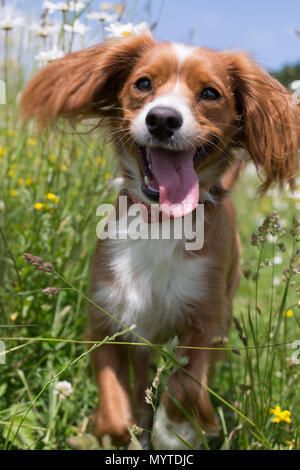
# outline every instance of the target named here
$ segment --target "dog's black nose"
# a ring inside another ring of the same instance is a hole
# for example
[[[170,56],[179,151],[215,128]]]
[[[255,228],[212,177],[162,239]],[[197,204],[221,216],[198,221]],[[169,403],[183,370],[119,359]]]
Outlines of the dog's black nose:
[[[152,136],[160,140],[164,140],[169,138],[173,136],[175,130],[179,129],[183,125],[183,120],[181,115],[178,111],[173,108],[169,107],[158,106],[151,109],[148,113],[146,117],[146,124],[149,131]]]

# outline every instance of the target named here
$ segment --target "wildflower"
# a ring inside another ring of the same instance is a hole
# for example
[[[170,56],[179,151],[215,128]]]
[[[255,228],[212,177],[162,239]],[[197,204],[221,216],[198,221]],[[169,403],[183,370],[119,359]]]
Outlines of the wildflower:
[[[67,166],[64,164],[62,164],[60,168],[62,170],[60,171],[66,172],[67,170]]]
[[[289,88],[293,91],[295,91],[300,88],[300,80],[295,80],[289,84]]]
[[[103,22],[107,22],[107,23],[116,21],[117,19],[117,15],[112,15],[105,12],[96,12],[94,11],[86,15],[88,19]]]
[[[102,165],[105,163],[105,159],[104,158],[100,156],[100,157],[97,158],[98,163]]]
[[[21,186],[22,185],[24,184],[24,179],[23,178],[19,178],[17,181],[17,184]]]
[[[283,263],[283,259],[282,255],[278,253],[279,254],[275,255],[274,260],[274,264],[279,265]]]
[[[144,429],[140,427],[135,424],[134,423],[131,427],[132,432],[136,435],[138,436],[142,434],[143,430]]]
[[[57,196],[53,193],[48,193],[46,196],[47,200],[52,201],[50,200],[54,200]]]
[[[11,197],[15,197],[17,195],[17,191],[15,190],[11,190],[10,193]]]
[[[43,203],[38,202],[34,204],[34,209],[38,210],[38,211],[44,208],[44,203]]]
[[[158,385],[159,385],[160,377],[163,371],[165,366],[164,365],[162,366],[161,367],[157,369],[157,373],[152,383],[152,387],[156,389],[157,389]]]
[[[65,24],[64,26],[64,30],[68,32],[75,33],[82,35],[83,35],[91,28],[85,25],[86,24],[81,23],[79,19],[76,19],[73,25]]]
[[[5,207],[4,201],[0,200],[0,212],[4,211]]]
[[[109,179],[111,175],[109,174],[111,173],[105,173],[104,177],[106,181],[108,179]]]
[[[4,17],[4,18],[0,20],[0,29],[7,31],[11,30],[16,27],[21,26],[24,24],[24,18],[22,17],[13,17],[13,15],[8,13]]]
[[[35,147],[37,145],[37,141],[34,139],[31,138],[31,136],[28,140],[27,138],[27,144],[30,145],[32,146],[30,147]]]
[[[147,388],[145,391],[146,397],[145,395],[145,399],[146,403],[152,405],[153,393],[153,392],[152,388]]]
[[[50,297],[58,294],[60,290],[59,288],[53,287],[48,287],[42,290],[42,292],[46,295],[50,296]]]
[[[60,381],[55,384],[55,389],[53,393],[56,395],[58,395],[59,400],[61,401],[65,400],[68,396],[70,396],[73,391],[73,389],[71,383],[67,381]]]
[[[63,57],[65,55],[64,51],[58,49],[56,45],[50,50],[48,51],[40,51],[39,54],[38,54],[34,56],[35,60],[36,60],[42,63],[46,63]]]
[[[274,415],[275,417],[272,422],[277,423],[284,421],[287,423],[291,423],[291,417],[290,419],[291,413],[289,410],[283,410],[282,412],[280,406],[276,406],[274,409],[270,408],[270,413]]]
[[[29,186],[32,184],[33,180],[31,178],[27,178],[25,182],[26,185]]]
[[[280,285],[281,280],[279,276],[274,276],[273,282],[273,286],[277,287],[278,286]]]
[[[119,22],[115,22],[105,27],[105,29],[108,33],[108,37],[126,38],[131,37],[131,36],[140,34],[149,30],[147,23],[143,22],[136,25],[132,23],[122,24]]]
[[[286,311],[285,312],[285,316],[288,317],[292,317],[293,315],[293,310],[289,309]]]
[[[64,2],[54,3],[50,1],[45,1],[43,5],[45,9],[49,10],[49,14],[51,14],[55,12],[55,11],[66,12],[70,11],[71,12],[78,12],[85,8],[85,4],[81,2],[73,2],[75,1]]]
[[[24,253],[22,256],[24,260],[28,262],[30,264],[37,267],[40,271],[50,272],[54,273],[55,271],[53,265],[49,262],[44,261],[41,257],[28,253]]]
[[[8,172],[9,176],[12,177],[13,177],[15,173],[13,169],[10,169]]]
[[[1,156],[5,155],[8,149],[6,148],[8,147],[1,147],[0,145],[0,156]]]
[[[15,312],[10,315],[10,319],[13,321],[15,321],[18,315],[18,312]]]
[[[37,23],[33,23],[30,28],[36,35],[41,37],[45,38],[59,31],[59,27],[56,25],[50,24],[40,25]]]

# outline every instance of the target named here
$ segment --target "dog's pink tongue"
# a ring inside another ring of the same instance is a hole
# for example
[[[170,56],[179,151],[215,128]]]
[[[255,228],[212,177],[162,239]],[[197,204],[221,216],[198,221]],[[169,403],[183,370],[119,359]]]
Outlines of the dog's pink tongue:
[[[193,211],[197,205],[199,200],[199,187],[198,178],[193,163],[194,151],[181,152],[177,152],[156,148],[151,148],[150,153],[152,162],[153,172],[159,186],[160,196],[160,201],[161,210],[166,214],[173,217],[181,217]]]

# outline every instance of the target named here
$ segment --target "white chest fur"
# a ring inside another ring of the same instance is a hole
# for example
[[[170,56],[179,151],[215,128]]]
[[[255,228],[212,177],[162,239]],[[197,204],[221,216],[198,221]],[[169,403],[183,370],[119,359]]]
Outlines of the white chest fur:
[[[153,341],[162,331],[172,332],[183,313],[184,306],[193,304],[201,299],[206,290],[206,277],[209,261],[196,255],[187,258],[180,246],[183,241],[173,240],[109,240],[110,246],[111,265],[116,281],[108,287],[100,284],[93,298],[100,305],[105,305],[114,316],[128,326],[136,325],[135,331],[142,336]]]

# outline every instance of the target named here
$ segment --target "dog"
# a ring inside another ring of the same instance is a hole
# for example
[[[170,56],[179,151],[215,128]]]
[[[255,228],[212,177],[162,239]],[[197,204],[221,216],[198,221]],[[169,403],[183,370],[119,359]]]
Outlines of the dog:
[[[288,91],[245,53],[213,50],[165,42],[156,42],[149,32],[124,39],[112,40],[54,61],[41,70],[28,84],[21,99],[21,108],[26,120],[36,116],[41,126],[54,122],[60,117],[75,121],[95,118],[111,136],[124,180],[120,195],[126,196],[128,212],[133,204],[143,205],[148,214],[152,204],[158,204],[162,213],[174,221],[194,213],[199,202],[204,204],[204,244],[202,249],[187,251],[181,239],[99,239],[92,266],[90,295],[93,301],[89,308],[89,339],[99,341],[123,329],[120,325],[134,326],[133,333],[155,344],[161,344],[176,334],[179,340],[178,361],[185,355],[186,363],[182,374],[176,367],[163,392],[154,422],[155,447],[159,449],[179,449],[183,446],[170,427],[192,446],[199,446],[200,437],[185,416],[188,412],[208,435],[218,432],[218,424],[207,389],[219,353],[213,350],[217,338],[226,338],[230,329],[233,299],[239,284],[239,241],[236,229],[234,208],[230,198],[230,191],[240,172],[239,149],[244,149],[254,163],[262,179],[262,194],[273,182],[293,188],[298,165],[300,111]],[[99,392],[99,406],[94,416],[94,433],[99,439],[108,434],[114,444],[125,446],[130,440],[129,428],[134,424],[144,427],[150,426],[149,407],[145,402],[145,390],[148,385],[151,348],[108,344],[93,350],[92,361]],[[132,365],[135,374],[134,388],[129,378]],[[95,305],[113,314],[116,322]],[[130,331],[126,337],[136,340]]]

